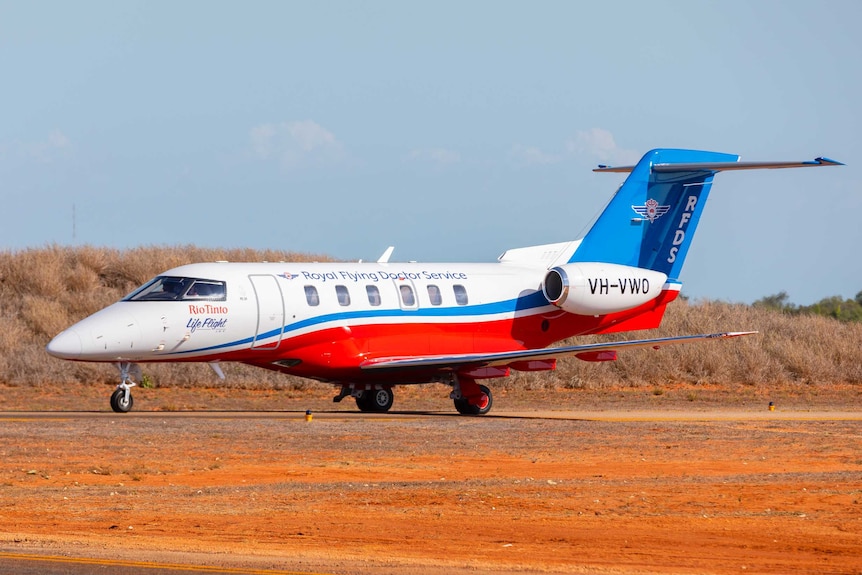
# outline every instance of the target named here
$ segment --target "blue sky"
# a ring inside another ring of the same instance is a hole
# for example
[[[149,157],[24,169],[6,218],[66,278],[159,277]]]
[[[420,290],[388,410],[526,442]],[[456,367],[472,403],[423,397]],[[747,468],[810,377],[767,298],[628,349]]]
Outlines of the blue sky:
[[[623,178],[590,172],[597,163],[629,163],[654,147],[690,147],[742,154],[744,160],[801,160],[823,155],[848,163],[847,167],[719,174],[681,276],[689,297],[748,302],[785,289],[794,303],[806,304],[834,294],[852,298],[861,289],[862,201],[862,35],[862,3],[781,1],[651,2],[94,2],[0,2],[0,200],[0,250],[77,243],[123,248],[145,245],[276,248],[353,259],[375,259],[389,245],[397,246],[392,260],[491,261],[508,248],[579,238]]]

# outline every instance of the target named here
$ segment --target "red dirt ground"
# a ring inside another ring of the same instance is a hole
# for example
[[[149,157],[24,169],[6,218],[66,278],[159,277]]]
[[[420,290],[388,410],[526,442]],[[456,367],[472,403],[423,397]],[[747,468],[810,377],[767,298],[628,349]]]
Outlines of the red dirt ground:
[[[102,413],[5,413],[0,420],[0,551],[326,573],[684,573],[862,573],[862,419],[862,393],[852,387],[816,391],[789,388],[769,398],[757,390],[671,389],[660,394],[649,389],[608,392],[498,392],[492,417],[457,417],[441,388],[397,390],[395,409],[427,412],[392,416],[352,415],[352,403],[331,404],[329,388],[303,393],[173,389],[137,390],[135,414],[108,414],[106,387],[82,386],[53,391],[0,387],[0,410],[7,412],[38,409],[97,410]],[[184,409],[252,410],[257,413],[182,413]],[[629,410],[657,410],[653,416],[633,416]],[[779,409],[767,413],[768,400],[774,400]],[[315,412],[312,422],[305,421],[305,408]]]

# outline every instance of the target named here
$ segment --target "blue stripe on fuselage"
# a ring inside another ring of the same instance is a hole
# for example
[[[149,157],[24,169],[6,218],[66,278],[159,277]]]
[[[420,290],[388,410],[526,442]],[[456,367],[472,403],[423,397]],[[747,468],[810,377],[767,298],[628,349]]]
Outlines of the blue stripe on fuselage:
[[[251,343],[255,340],[259,341],[278,336],[280,332],[285,335],[309,327],[326,323],[360,319],[390,317],[451,317],[484,316],[536,309],[550,305],[542,293],[537,291],[529,295],[499,302],[455,307],[439,307],[421,308],[413,310],[393,309],[367,310],[333,313],[316,316],[290,324],[285,325],[283,330],[275,329],[255,337],[249,337],[223,344],[207,347],[177,352],[170,355],[183,355],[218,350]]]

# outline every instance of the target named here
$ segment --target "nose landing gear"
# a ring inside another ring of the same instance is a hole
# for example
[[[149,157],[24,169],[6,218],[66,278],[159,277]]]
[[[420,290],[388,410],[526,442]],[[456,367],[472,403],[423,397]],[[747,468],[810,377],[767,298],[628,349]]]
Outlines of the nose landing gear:
[[[132,409],[134,401],[131,392],[131,388],[137,385],[132,379],[132,375],[141,378],[142,374],[140,367],[137,364],[126,362],[114,364],[119,369],[120,373],[121,381],[111,396],[110,400],[110,404],[113,411],[119,413],[127,413]]]

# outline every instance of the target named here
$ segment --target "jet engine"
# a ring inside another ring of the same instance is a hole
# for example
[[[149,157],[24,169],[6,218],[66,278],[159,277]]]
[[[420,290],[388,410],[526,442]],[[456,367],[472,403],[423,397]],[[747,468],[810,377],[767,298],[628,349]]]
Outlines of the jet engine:
[[[667,279],[665,274],[657,271],[616,264],[594,262],[568,263],[551,269],[546,274],[542,287],[543,294],[549,302],[567,312],[582,315],[600,315],[632,309],[650,301],[659,295]]]

